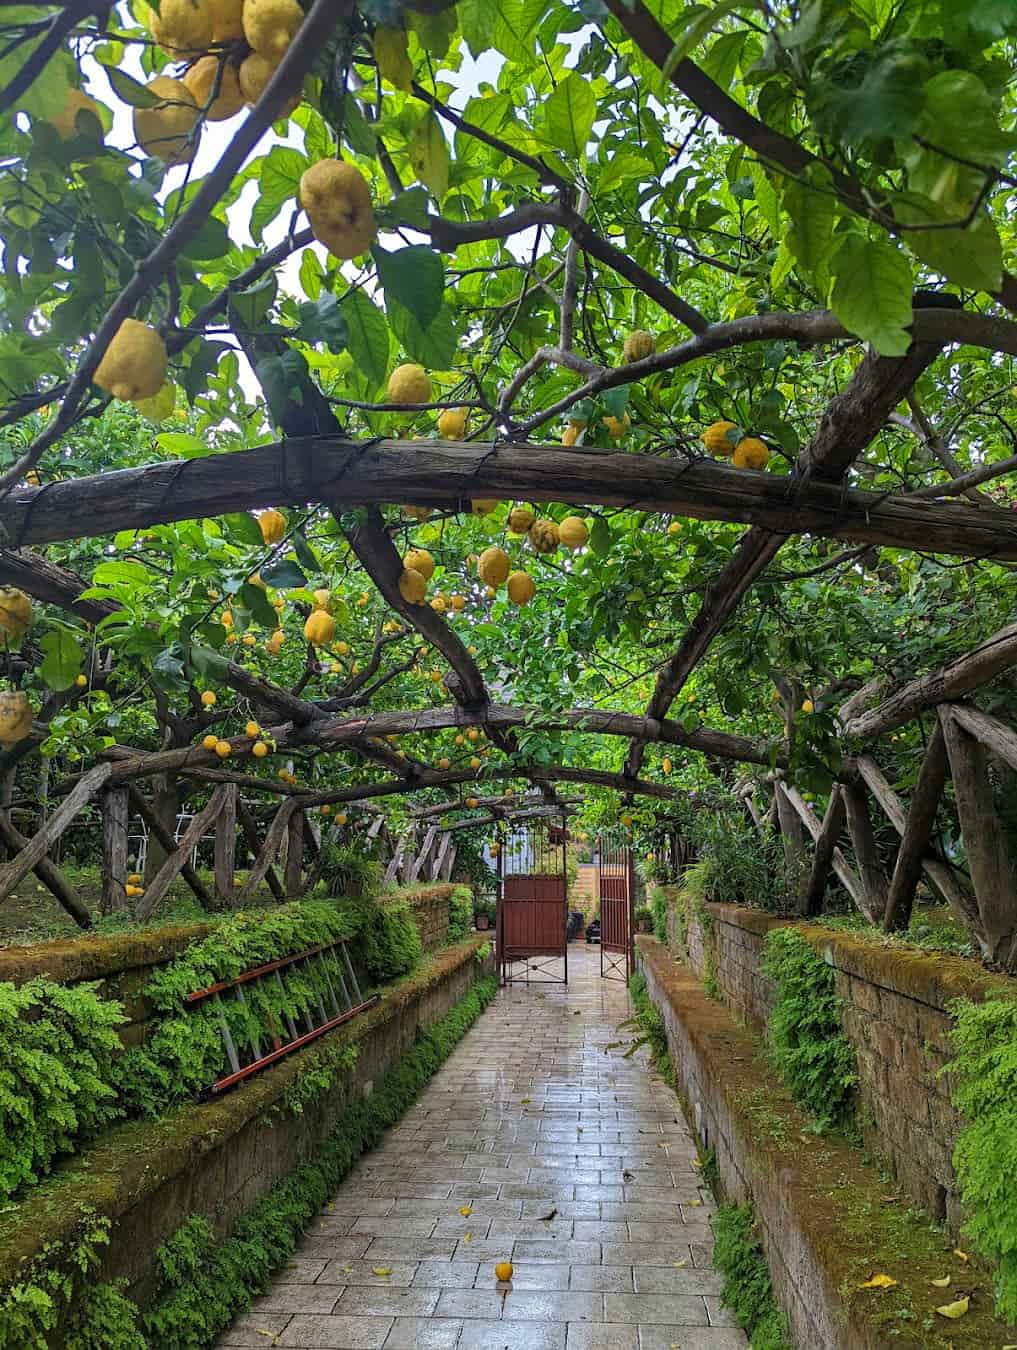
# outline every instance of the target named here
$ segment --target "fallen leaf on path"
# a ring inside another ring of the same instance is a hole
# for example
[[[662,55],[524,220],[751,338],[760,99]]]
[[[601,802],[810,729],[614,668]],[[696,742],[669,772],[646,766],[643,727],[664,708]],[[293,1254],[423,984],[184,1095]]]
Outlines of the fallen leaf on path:
[[[888,1275],[881,1273],[877,1273],[867,1281],[858,1286],[859,1289],[888,1289],[896,1286],[898,1282]]]
[[[472,1206],[467,1205],[459,1208],[459,1214],[463,1217],[470,1217],[472,1213]]]
[[[687,1261],[682,1260],[673,1262],[673,1267],[679,1269],[683,1269],[688,1265]]]
[[[967,1314],[969,1310],[970,1301],[968,1297],[964,1297],[954,1302],[936,1308],[937,1313],[949,1319],[957,1319]]]
[[[382,1277],[390,1276],[392,1272],[391,1268],[378,1266],[380,1267],[373,1267],[372,1271],[375,1276]]]
[[[472,1242],[473,1236],[472,1232],[468,1232],[463,1235],[463,1241],[468,1244]]]
[[[531,1099],[529,1097],[525,1097],[521,1099],[521,1105],[527,1105],[531,1103]]]
[[[689,1206],[693,1207],[697,1207],[703,1205],[703,1201],[700,1199],[694,1199],[686,1202]]]
[[[931,1279],[930,1284],[938,1288],[945,1288],[949,1286],[951,1282],[951,1277],[948,1275],[940,1279]]]

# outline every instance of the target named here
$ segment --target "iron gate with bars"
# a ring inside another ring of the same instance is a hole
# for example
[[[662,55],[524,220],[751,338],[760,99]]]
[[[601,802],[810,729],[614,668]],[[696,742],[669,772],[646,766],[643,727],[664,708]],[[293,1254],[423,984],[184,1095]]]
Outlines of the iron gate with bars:
[[[632,850],[628,842],[602,835],[598,848],[598,892],[600,907],[600,972],[602,977],[628,980],[634,969],[633,917],[634,877]]]
[[[496,946],[501,983],[568,983],[566,827],[559,828],[549,824],[510,830],[498,854],[499,890],[496,917]]]

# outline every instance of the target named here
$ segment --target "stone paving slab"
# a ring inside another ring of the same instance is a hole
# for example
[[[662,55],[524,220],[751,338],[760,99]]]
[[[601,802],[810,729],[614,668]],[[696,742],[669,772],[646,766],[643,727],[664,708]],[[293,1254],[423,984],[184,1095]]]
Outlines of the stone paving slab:
[[[647,1065],[644,1052],[625,1060],[618,1026],[631,1012],[622,983],[600,980],[596,949],[571,948],[568,985],[503,989],[406,1115],[350,1173],[265,1295],[221,1337],[218,1345],[246,1350],[274,1345],[300,1350],[668,1350],[746,1350],[747,1340],[720,1302],[721,1277],[710,1267],[712,1199],[692,1167],[695,1149],[673,1095]],[[511,1286],[496,1282],[493,1266],[508,1259],[515,1267]]]

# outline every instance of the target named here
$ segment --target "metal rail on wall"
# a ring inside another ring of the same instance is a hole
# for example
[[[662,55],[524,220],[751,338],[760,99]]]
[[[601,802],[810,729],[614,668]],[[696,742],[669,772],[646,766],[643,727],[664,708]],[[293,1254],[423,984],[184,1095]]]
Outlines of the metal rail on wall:
[[[344,940],[333,944],[312,948],[246,971],[232,980],[220,982],[188,994],[183,1002],[190,1008],[212,998],[218,1016],[219,1026],[231,1071],[207,1087],[206,1096],[218,1095],[377,1004],[379,995],[364,999]],[[278,993],[286,1000],[286,973],[309,975],[315,993],[311,1004],[298,1014],[303,1030],[288,1012],[282,1012],[283,1028],[270,1013],[266,1013],[262,1036],[250,1029],[245,1043],[238,1045],[230,1027],[224,995],[232,994],[231,1002],[248,1005],[245,986],[257,990],[268,981],[278,986]]]
[[[600,942],[600,972],[602,977],[628,981],[634,970],[634,870],[632,849],[627,840],[601,836],[598,842],[598,889],[601,925]]]
[[[508,832],[498,853],[498,898],[496,914],[496,949],[501,983],[545,983],[568,984],[567,914],[567,817],[563,816],[560,830],[548,823]],[[560,835],[560,850],[555,835]]]

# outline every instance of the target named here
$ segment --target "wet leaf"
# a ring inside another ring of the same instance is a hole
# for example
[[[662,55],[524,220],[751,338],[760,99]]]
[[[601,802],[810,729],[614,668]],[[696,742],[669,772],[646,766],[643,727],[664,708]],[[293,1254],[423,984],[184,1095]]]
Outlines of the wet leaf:
[[[857,1287],[861,1289],[888,1289],[896,1286],[898,1282],[888,1275],[881,1273],[877,1273],[870,1277],[870,1279]]]
[[[379,1277],[388,1277],[392,1272],[390,1267],[380,1267],[372,1267],[372,1273]]]
[[[472,1232],[466,1232],[463,1236],[463,1241],[468,1244],[472,1242],[473,1238]]]
[[[463,1217],[469,1217],[472,1213],[472,1206],[468,1205],[459,1208],[459,1214]]]
[[[951,1277],[948,1275],[940,1279],[933,1279],[929,1282],[935,1287],[940,1288],[945,1288],[949,1286],[951,1282]]]
[[[951,1319],[957,1319],[966,1315],[969,1310],[970,1301],[968,1297],[964,1297],[951,1303],[937,1307],[936,1312],[944,1317]]]

